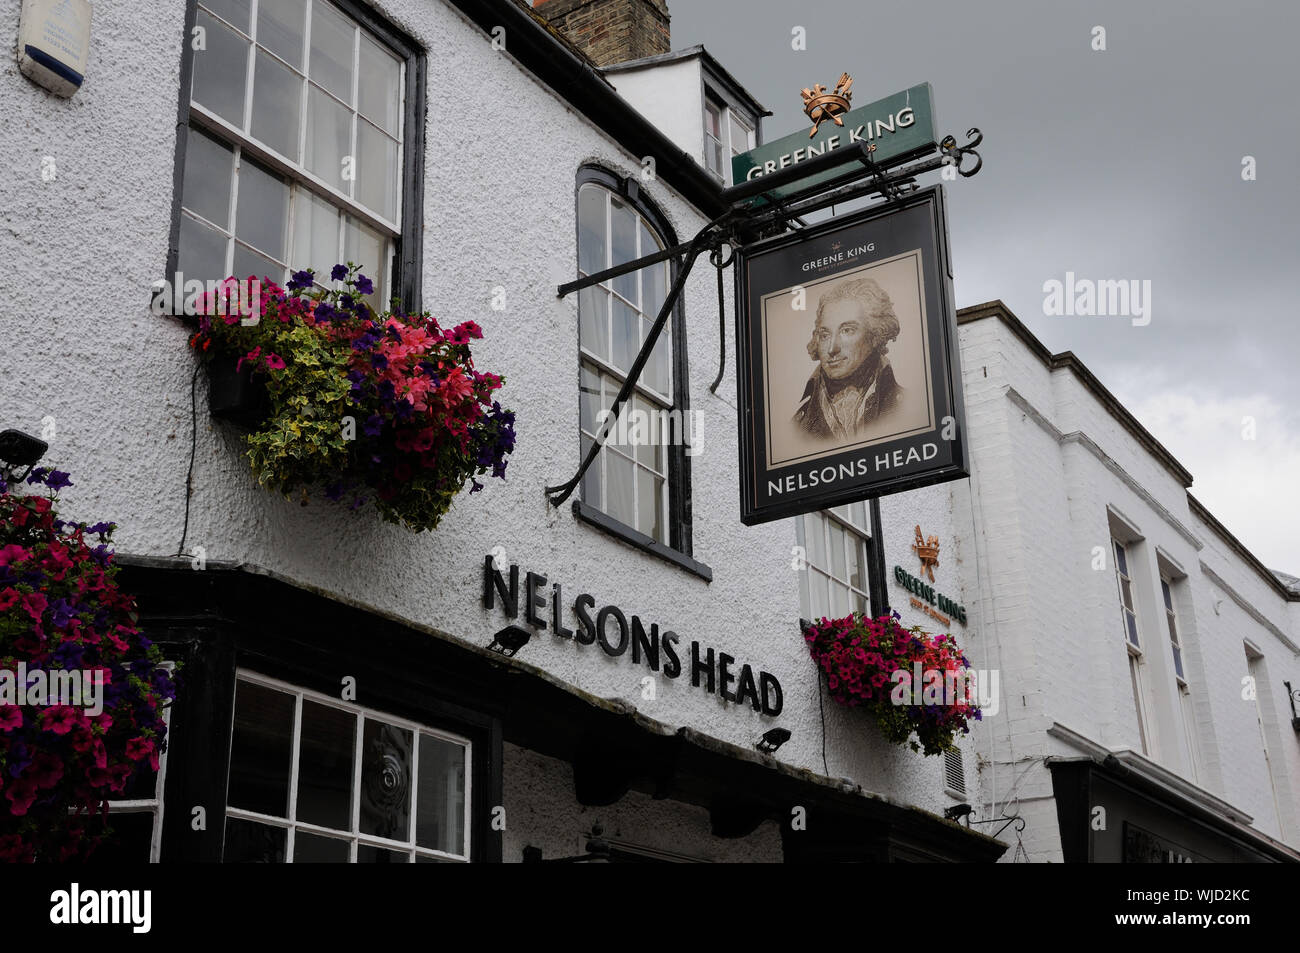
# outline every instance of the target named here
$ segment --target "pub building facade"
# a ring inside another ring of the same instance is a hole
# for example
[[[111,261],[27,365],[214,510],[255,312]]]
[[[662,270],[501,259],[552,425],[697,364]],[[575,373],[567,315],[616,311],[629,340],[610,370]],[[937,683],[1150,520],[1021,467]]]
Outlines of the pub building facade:
[[[1071,356],[1049,354],[997,303],[959,313],[972,478],[818,512],[746,528],[738,516],[735,364],[711,390],[722,354],[736,355],[731,280],[724,282],[723,337],[713,268],[697,267],[636,390],[634,409],[673,414],[687,440],[604,446],[571,501],[552,507],[543,491],[576,471],[675,273],[670,261],[561,299],[557,285],[687,240],[720,211],[732,156],[762,143],[764,107],[701,46],[673,52],[664,0],[231,0],[134,1],[96,8],[85,84],[68,100],[49,95],[8,67],[0,97],[27,125],[0,148],[33,182],[2,185],[12,227],[1,243],[21,282],[4,301],[0,426],[51,434],[45,463],[72,472],[65,516],[116,520],[121,582],[138,596],[142,627],[181,668],[167,751],[154,789],[112,806],[124,841],[106,860],[266,862],[804,861],[1296,859],[1300,755],[1281,683],[1298,685],[1296,584],[1270,574],[1184,491],[1191,479]],[[326,269],[341,257],[376,274],[375,299],[483,326],[475,363],[502,375],[519,436],[506,479],[460,496],[434,532],[417,534],[326,502],[304,507],[258,488],[242,454],[240,426],[209,414],[208,383],[185,344],[193,326],[149,311],[157,279]],[[932,631],[952,632],[993,691],[983,720],[954,753],[928,758],[885,742],[867,717],[833,703],[800,635],[800,620],[889,610]],[[1244,675],[1256,676],[1253,702],[1236,702]],[[337,177],[343,157],[355,156],[355,178]]]
[[[866,505],[747,529],[738,519],[734,362],[713,394],[721,347],[715,271],[697,267],[636,390],[635,409],[674,412],[690,441],[605,446],[573,499],[556,508],[542,491],[574,473],[674,275],[672,262],[560,299],[559,284],[689,239],[719,212],[730,156],[761,141],[764,108],[702,48],[672,54],[663,0],[551,0],[535,9],[513,0],[133,0],[95,7],[84,83],[69,99],[53,96],[9,66],[0,95],[19,125],[0,150],[33,181],[4,184],[6,257],[24,280],[4,304],[0,399],[3,426],[49,437],[44,463],[72,473],[62,515],[113,514],[122,585],[137,595],[142,628],[180,668],[158,784],[112,806],[124,842],[103,860],[278,862],[996,860],[1007,845],[945,817],[956,768],[887,745],[862,718],[827,699],[799,627],[800,619],[868,608],[872,536],[894,533],[904,561],[916,520],[949,537],[947,488],[911,493],[874,534]],[[323,499],[305,507],[260,488],[250,474],[239,425],[211,415],[210,381],[187,346],[194,322],[151,312],[159,279],[265,274],[280,282],[307,265],[324,275],[337,260],[358,261],[375,280],[374,300],[482,326],[474,363],[506,379],[498,398],[518,416],[507,478],[458,497],[435,531],[418,534]],[[637,109],[662,95],[667,112],[693,128],[684,147]],[[770,754],[756,747],[775,728],[789,738]],[[674,76],[658,93],[653,72]],[[15,35],[18,12],[0,15]]]

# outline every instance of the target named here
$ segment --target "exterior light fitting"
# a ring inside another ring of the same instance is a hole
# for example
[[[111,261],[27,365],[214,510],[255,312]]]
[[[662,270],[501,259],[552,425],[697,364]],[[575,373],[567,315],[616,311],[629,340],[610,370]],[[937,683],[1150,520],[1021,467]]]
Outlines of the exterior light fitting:
[[[44,455],[48,449],[48,445],[45,441],[14,429],[7,429],[0,433],[0,459],[7,469],[27,468],[19,479],[20,482],[25,479],[35,465]]]
[[[518,626],[510,625],[495,633],[493,640],[489,645],[488,649],[508,657],[512,657],[531,639],[531,632]]]
[[[787,729],[778,727],[768,730],[757,743],[755,747],[761,752],[768,754],[774,753],[780,746],[790,739],[792,733]]]

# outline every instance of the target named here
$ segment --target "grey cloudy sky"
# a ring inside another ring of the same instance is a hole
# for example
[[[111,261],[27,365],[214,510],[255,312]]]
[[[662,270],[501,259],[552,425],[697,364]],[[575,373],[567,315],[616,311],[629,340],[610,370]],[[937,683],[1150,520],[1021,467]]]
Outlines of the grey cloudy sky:
[[[1300,326],[1294,301],[1300,221],[1300,128],[1293,105],[1300,86],[1293,45],[1300,28],[1300,3],[1186,0],[1151,2],[857,2],[853,0],[669,0],[674,49],[702,42],[774,115],[765,120],[764,135],[773,140],[806,125],[798,90],[819,81],[830,87],[844,70],[854,75],[854,100],[859,106],[925,80],[933,84],[938,131],[964,140],[969,125],[984,131],[984,169],[975,177],[949,184],[950,226],[958,307],[999,298],[1053,351],[1072,350],[1194,475],[1193,493],[1268,566],[1300,575]],[[1151,323],[1137,328],[1125,317],[1046,317],[1042,284],[1069,271],[1079,278],[1151,280]],[[1257,181],[1242,181],[1242,158],[1256,157]],[[795,25],[806,28],[807,51],[790,47]],[[1092,51],[1092,30],[1106,28],[1106,51]],[[1255,418],[1256,439],[1243,439],[1243,417]]]

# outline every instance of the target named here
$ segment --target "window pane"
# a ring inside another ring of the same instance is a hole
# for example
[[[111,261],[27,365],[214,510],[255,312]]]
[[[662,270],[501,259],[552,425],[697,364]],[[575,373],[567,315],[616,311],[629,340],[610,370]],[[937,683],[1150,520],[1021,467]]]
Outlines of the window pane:
[[[606,191],[594,186],[584,186],[579,192],[579,269],[588,274],[593,274],[609,267],[606,252]]]
[[[299,831],[295,833],[294,863],[349,863],[350,845],[348,841],[325,837]]]
[[[304,0],[262,0],[258,9],[258,21],[257,42],[271,51],[298,69],[302,68],[306,5]]]
[[[233,150],[192,127],[187,138],[183,190],[183,205],[222,228],[229,228],[229,213],[230,193],[233,165]]]
[[[1114,546],[1118,568],[1124,575],[1128,574],[1126,559],[1126,554],[1123,546],[1119,543],[1115,541]]]
[[[340,213],[334,206],[299,187],[294,194],[294,206],[295,234],[290,265],[294,270],[313,269],[317,281],[325,286],[330,283],[329,275],[334,265],[340,263],[338,222]]]
[[[731,140],[730,145],[731,151],[735,153],[742,153],[750,150],[749,139],[750,130],[738,119],[734,113],[730,113]]]
[[[1179,678],[1185,678],[1182,661],[1180,648],[1177,644],[1173,644],[1173,654],[1175,665],[1176,673]]]
[[[664,468],[662,459],[663,421],[658,407],[641,399],[635,399],[633,403],[635,410],[641,412],[637,417],[629,420],[629,435],[635,434],[637,441],[635,456],[640,463],[662,473]],[[635,421],[636,429],[631,428]]]
[[[398,144],[365,120],[357,120],[357,130],[356,199],[363,205],[381,214],[390,221],[396,221],[397,215]]]
[[[312,9],[310,78],[348,104],[352,104],[352,73],[354,54],[354,26],[333,10],[328,4],[317,0]]]
[[[854,593],[854,611],[865,614],[868,610],[868,604],[866,596],[860,592]]]
[[[590,433],[598,435],[598,414],[602,408],[599,375],[586,364],[581,364],[580,369],[580,427]]]
[[[1175,620],[1175,617],[1171,614],[1167,614],[1167,620],[1168,628],[1171,640],[1176,646],[1178,642],[1178,638]]]
[[[661,516],[663,486],[664,482],[662,478],[656,476],[638,467],[637,472],[638,508],[639,524],[636,528],[662,543],[664,538]]]
[[[464,746],[422,734],[419,753],[420,779],[417,800],[418,809],[416,835],[418,845],[457,854],[464,854],[465,768],[465,751]]]
[[[610,221],[611,235],[611,252],[613,265],[634,261],[638,257],[636,233],[637,227],[637,216],[633,209],[611,195],[611,217]],[[614,279],[612,285],[614,290],[634,304],[639,304],[637,272],[633,272]]]
[[[316,87],[310,86],[308,96],[309,125],[306,140],[304,164],[310,171],[345,194],[351,194],[351,182],[344,177],[344,157],[350,153],[352,114],[343,106]]]
[[[365,299],[375,311],[384,311],[389,267],[388,243],[380,234],[352,217],[344,216],[344,259],[361,265],[362,273],[373,280],[375,293]]]
[[[810,571],[808,575],[812,613],[815,620],[830,615],[832,611],[829,590],[829,581],[827,577],[819,572]]]
[[[1172,601],[1169,583],[1163,580],[1161,582],[1162,594],[1165,605],[1167,609],[1172,610]]]
[[[584,502],[599,509],[603,509],[603,497],[601,489],[602,460],[599,454],[582,478],[581,485],[581,497]],[[580,440],[581,459],[585,459],[594,441],[584,435]]]
[[[360,832],[400,840],[409,838],[412,732],[368,718],[364,725],[360,815]]]
[[[287,812],[295,697],[284,692],[243,680],[237,682],[228,792],[228,805],[274,816],[286,816]]]
[[[1138,635],[1135,618],[1132,613],[1126,612],[1125,615],[1128,634],[1129,639],[1135,647],[1139,645]]]
[[[410,863],[410,858],[407,854],[368,845],[362,844],[358,846],[357,863]]]
[[[864,502],[856,502],[851,505],[851,516],[854,524],[865,531],[869,530],[869,525]]]
[[[228,239],[220,233],[186,215],[182,215],[179,248],[178,269],[186,279],[217,280],[227,277],[225,264]]]
[[[237,818],[226,818],[223,863],[284,863],[287,830]]]
[[[642,288],[643,294],[642,309],[648,318],[653,319],[657,317],[667,295],[667,284],[668,266],[666,262],[646,268],[642,270]],[[654,252],[656,246],[650,246],[650,253]]]
[[[706,132],[714,138],[720,138],[721,133],[720,120],[720,109],[711,103],[707,103],[705,109],[705,124]]]
[[[805,534],[808,562],[824,570],[827,566],[824,532],[824,519],[819,515],[814,513],[805,515]]]
[[[635,467],[631,460],[611,447],[606,449],[607,497],[607,504],[605,512],[629,526],[636,527],[634,508],[634,473]]]
[[[837,580],[847,580],[847,574],[845,552],[845,531],[839,524],[833,521],[828,521],[830,529],[830,535],[829,544],[830,566],[832,574]]]
[[[289,190],[285,181],[244,159],[240,166],[238,205],[236,220],[236,236],[275,259],[284,260],[288,218]]]
[[[867,588],[863,570],[864,564],[861,552],[863,547],[859,538],[852,534],[848,534],[848,554],[849,558],[848,567],[848,579],[853,587],[864,590]]]
[[[284,280],[284,269],[282,265],[236,242],[234,250],[233,265],[233,274],[240,279],[251,277],[262,279],[270,279],[281,284]]]
[[[668,396],[670,383],[669,358],[671,326],[665,323],[643,370],[642,381],[658,393]],[[648,320],[645,324],[646,335],[648,335],[651,324]]]
[[[834,618],[842,618],[848,615],[850,611],[849,594],[848,587],[838,583],[831,583],[832,597],[832,607],[831,612]]]
[[[206,48],[194,51],[194,63],[191,98],[240,129],[244,127],[244,113],[247,57],[250,44],[204,11],[199,10],[196,23],[204,32]]]
[[[250,19],[250,6],[251,0],[202,0],[202,5],[241,30],[249,33]]]
[[[1120,580],[1121,590],[1121,596],[1124,607],[1131,610],[1134,608],[1134,604],[1132,594],[1131,583],[1126,577]]]
[[[296,819],[301,821],[342,830],[351,830],[351,802],[356,726],[356,715],[343,710],[304,700],[302,715]],[[300,853],[296,844],[295,857]]]
[[[610,357],[611,362],[620,369],[626,371],[630,368],[635,359],[640,347],[640,319],[637,311],[615,296],[613,302],[612,350]]]
[[[609,341],[608,312],[610,295],[598,285],[581,290],[579,294],[580,336],[581,346],[605,360],[609,360]]]
[[[261,140],[281,155],[291,159],[298,159],[298,113],[302,104],[302,81],[295,72],[259,50],[257,54],[257,72],[253,79],[253,125],[251,131],[254,137]]]
[[[400,99],[401,63],[363,32],[360,43],[359,96],[359,110],[395,138],[400,129]]]

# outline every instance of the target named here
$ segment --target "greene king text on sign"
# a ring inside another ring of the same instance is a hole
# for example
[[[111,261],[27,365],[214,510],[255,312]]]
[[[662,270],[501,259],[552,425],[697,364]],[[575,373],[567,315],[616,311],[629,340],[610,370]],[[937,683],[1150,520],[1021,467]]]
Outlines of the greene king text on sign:
[[[929,152],[936,147],[936,140],[931,88],[928,83],[923,83],[844,114],[842,127],[830,122],[823,123],[817,134],[810,139],[805,126],[801,131],[733,157],[733,182],[738,183],[760,177],[856,143],[873,143],[877,147],[871,158],[878,166],[888,167]],[[779,197],[843,174],[843,170],[833,170],[800,181],[796,184],[772,190],[770,196]]]

